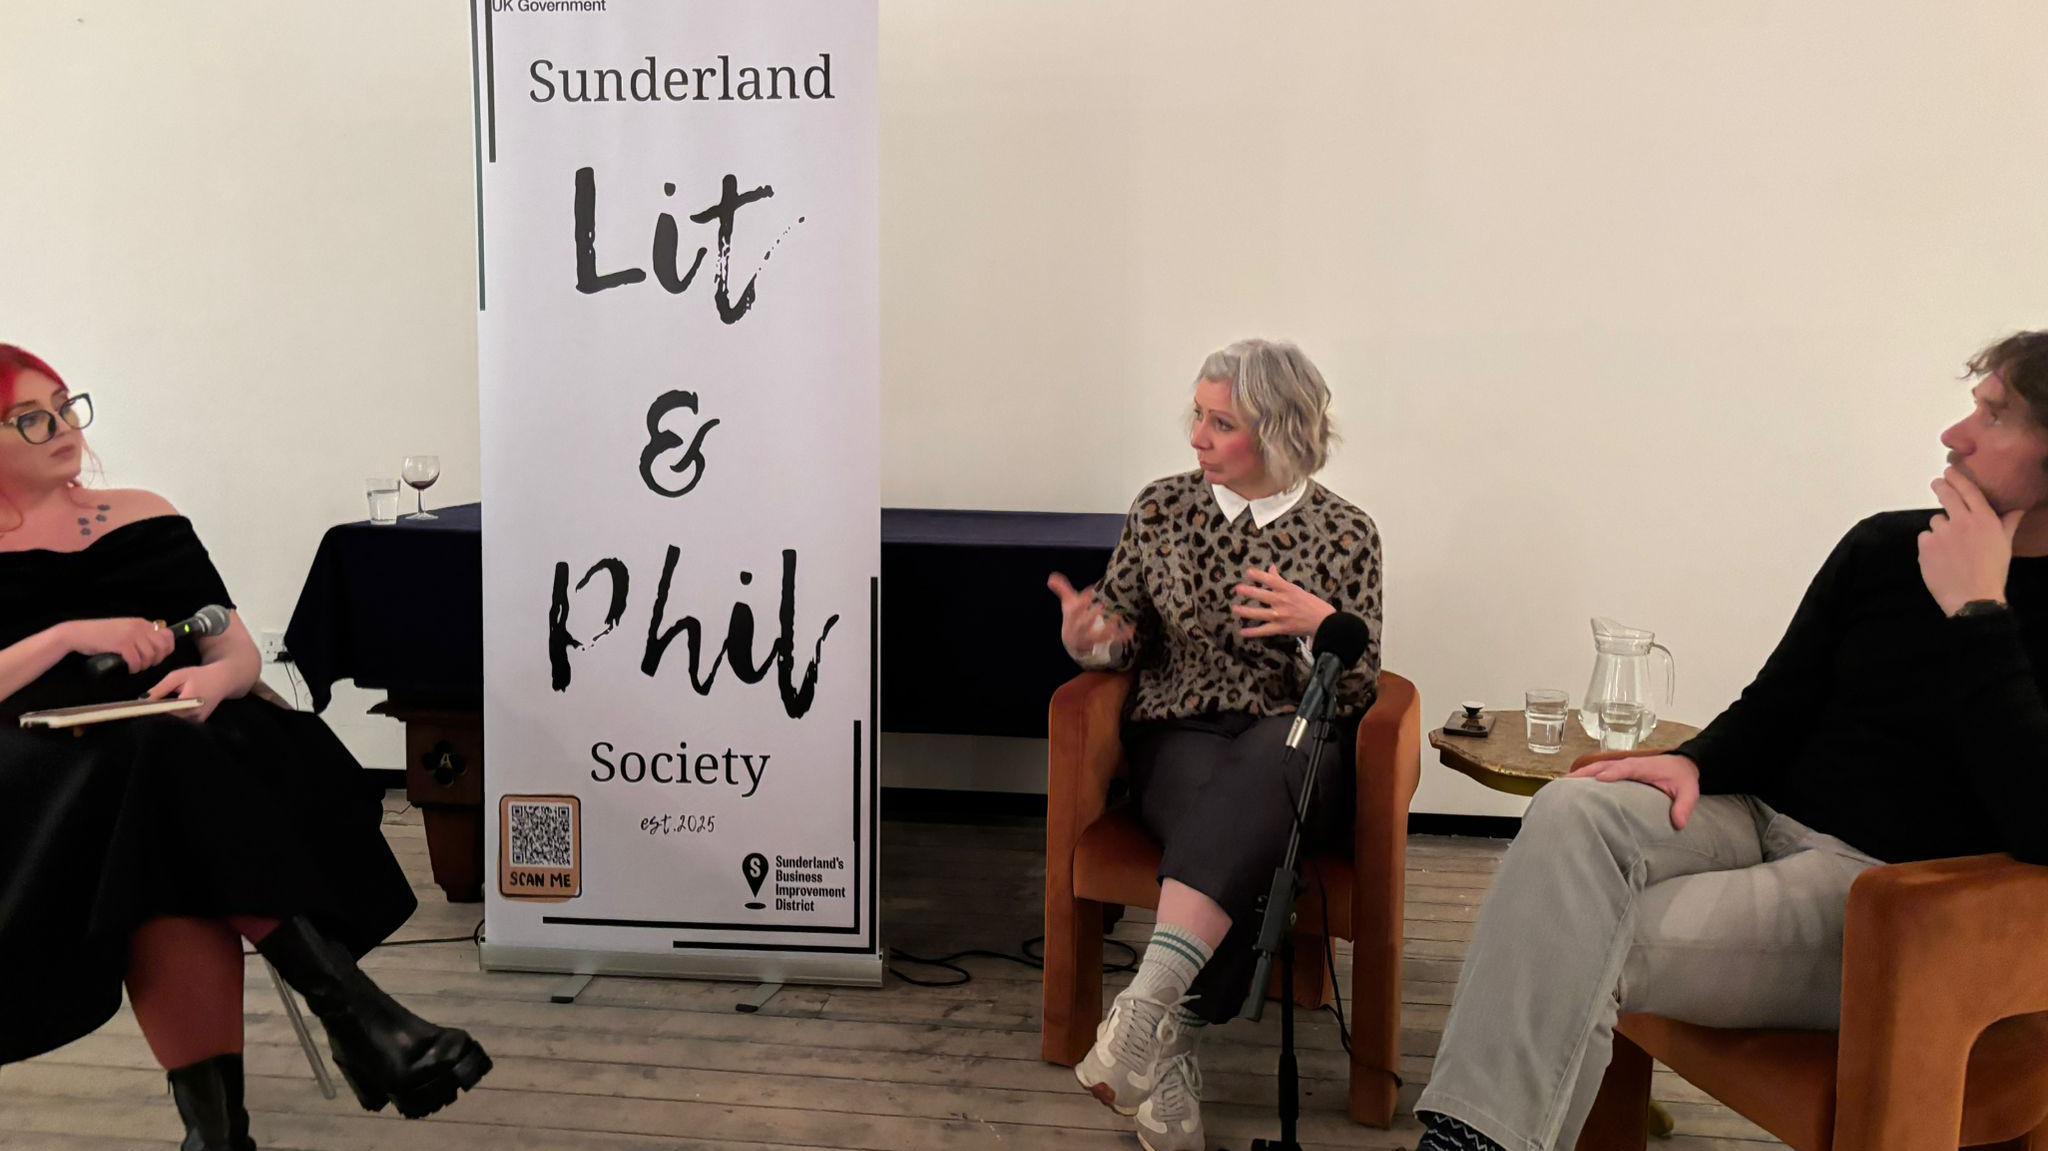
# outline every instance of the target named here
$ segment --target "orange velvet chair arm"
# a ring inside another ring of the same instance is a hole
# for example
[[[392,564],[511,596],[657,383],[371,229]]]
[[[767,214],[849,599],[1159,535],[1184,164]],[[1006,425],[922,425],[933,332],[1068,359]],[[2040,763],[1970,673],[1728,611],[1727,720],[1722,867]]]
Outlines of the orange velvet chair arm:
[[[1354,1047],[1350,1112],[1355,1120],[1385,1126],[1390,1122],[1398,1089],[1401,962],[1404,945],[1407,819],[1421,770],[1422,723],[1419,693],[1413,683],[1394,673],[1381,671],[1376,701],[1359,726],[1355,758],[1356,814],[1351,922],[1353,949],[1352,1031]]]
[[[1071,892],[1073,849],[1081,834],[1104,814],[1110,783],[1124,766],[1120,732],[1123,709],[1136,678],[1133,673],[1084,672],[1060,687],[1050,702],[1047,797],[1048,880],[1055,890]]]
[[[1357,826],[1363,830],[1402,828],[1404,841],[1407,814],[1419,782],[1422,743],[1419,692],[1413,683],[1392,672],[1381,672],[1375,703],[1361,722],[1357,734],[1355,767],[1358,783],[1356,801]],[[1360,837],[1359,851],[1380,842]]]
[[[1956,1146],[1963,1115],[1965,1069],[1985,1028],[2009,1017],[2048,1010],[2048,868],[2020,863],[2005,855],[1985,855],[1879,867],[1860,875],[1851,890],[1845,928],[1843,1010],[1839,1049],[1836,1148],[1883,1146],[1888,1151],[1948,1151]]]

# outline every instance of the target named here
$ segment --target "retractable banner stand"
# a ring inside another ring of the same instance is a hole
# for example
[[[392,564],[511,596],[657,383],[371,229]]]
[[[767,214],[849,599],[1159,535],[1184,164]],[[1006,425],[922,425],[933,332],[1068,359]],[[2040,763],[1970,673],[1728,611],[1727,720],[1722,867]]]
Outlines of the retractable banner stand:
[[[487,968],[877,984],[882,976],[876,901],[879,432],[876,4],[871,0],[474,0],[484,529],[487,924],[482,959]]]

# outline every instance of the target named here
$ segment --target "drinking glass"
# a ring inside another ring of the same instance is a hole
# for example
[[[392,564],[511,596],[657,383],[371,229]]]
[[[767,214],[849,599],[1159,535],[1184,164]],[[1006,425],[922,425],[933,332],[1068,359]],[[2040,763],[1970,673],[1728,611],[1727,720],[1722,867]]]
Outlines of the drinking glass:
[[[1529,749],[1537,754],[1550,755],[1561,751],[1563,730],[1568,714],[1568,697],[1565,691],[1558,689],[1533,689],[1525,692],[1525,733]]]
[[[397,523],[400,491],[400,484],[395,478],[385,477],[379,478],[373,477],[365,480],[366,495],[369,508],[370,522],[377,525],[388,525]]]
[[[417,512],[404,518],[411,520],[434,520],[440,517],[424,512],[423,499],[425,490],[436,482],[440,473],[440,463],[437,455],[407,455],[403,461],[401,475],[407,484],[417,490]]]
[[[1641,702],[1609,700],[1600,704],[1601,747],[1605,750],[1625,751],[1635,749],[1639,741],[1647,710]]]

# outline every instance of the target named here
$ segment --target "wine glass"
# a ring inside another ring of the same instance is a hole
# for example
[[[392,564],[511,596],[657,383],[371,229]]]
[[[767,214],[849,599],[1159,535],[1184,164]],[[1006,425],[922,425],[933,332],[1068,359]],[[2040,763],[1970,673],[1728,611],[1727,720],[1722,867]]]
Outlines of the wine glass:
[[[435,520],[440,517],[424,512],[423,499],[425,490],[436,482],[440,473],[440,463],[437,455],[408,455],[403,459],[401,475],[405,483],[416,490],[417,496],[417,509],[414,514],[404,517],[409,520]]]

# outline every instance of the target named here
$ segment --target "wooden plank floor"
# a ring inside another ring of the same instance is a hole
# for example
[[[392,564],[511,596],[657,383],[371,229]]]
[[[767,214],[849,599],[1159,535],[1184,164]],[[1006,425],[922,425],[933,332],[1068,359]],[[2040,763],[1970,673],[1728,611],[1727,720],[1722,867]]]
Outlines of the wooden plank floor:
[[[247,986],[248,1097],[261,1146],[329,1151],[555,1151],[584,1148],[916,1151],[970,1147],[1054,1151],[1137,1148],[1128,1123],[1078,1090],[1068,1071],[1038,1061],[1038,973],[1022,965],[973,959],[971,984],[923,989],[893,978],[880,990],[787,987],[758,1014],[735,1013],[749,985],[600,977],[573,1006],[547,1002],[557,977],[480,973],[472,945],[465,942],[382,948],[364,964],[384,986],[427,1017],[470,1028],[495,1056],[495,1073],[454,1107],[420,1123],[361,1112],[345,1089],[336,1101],[321,1098],[261,966],[251,961]],[[1495,841],[1417,836],[1410,847],[1402,1111],[1392,1132],[1356,1126],[1343,1115],[1343,1056],[1332,1017],[1311,1015],[1301,1028],[1305,1148],[1412,1148],[1419,1130],[1407,1110],[1429,1071],[1472,922],[1503,845]],[[1041,927],[1043,821],[964,825],[893,820],[884,824],[884,934],[892,948],[926,956],[972,947],[1012,953]],[[0,1146],[86,1151],[169,1146],[182,1134],[161,1077],[127,1010],[95,1034],[39,1059],[0,1070]],[[1210,1147],[1245,1148],[1253,1136],[1272,1133],[1277,1018],[1234,1024],[1207,1037],[1202,1055]],[[1664,1151],[1760,1151],[1780,1145],[1661,1068],[1654,1089],[1678,1123]],[[478,905],[449,905],[431,885],[417,812],[390,810],[386,833],[421,894],[421,909],[398,939],[467,936],[481,916]],[[1120,925],[1115,938],[1139,943],[1150,929],[1140,914]]]

